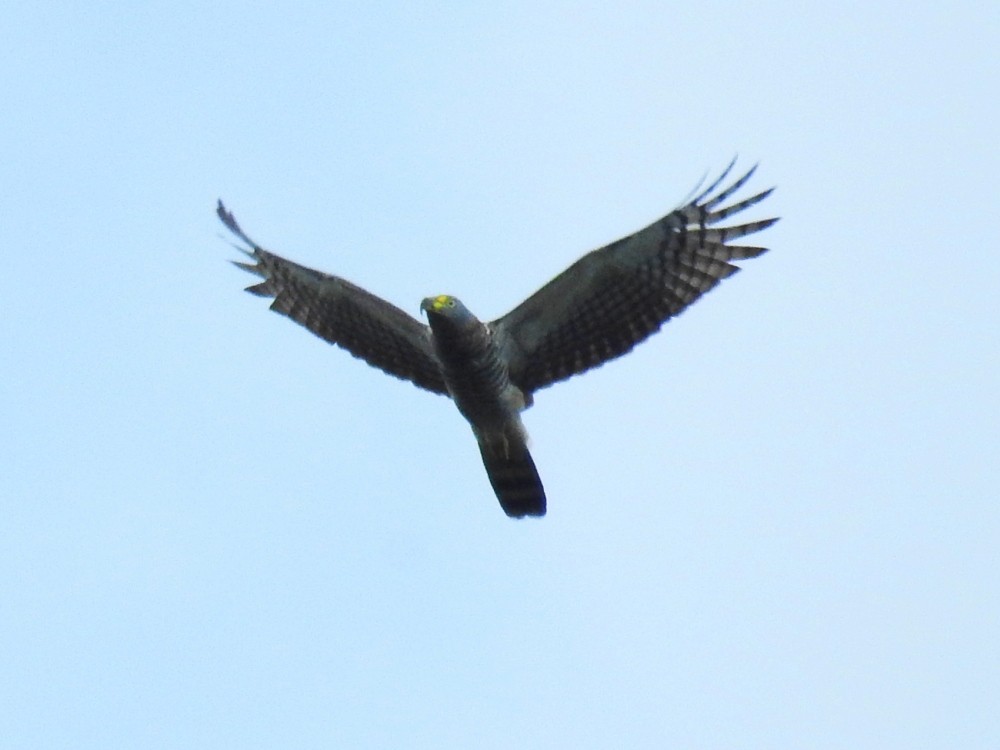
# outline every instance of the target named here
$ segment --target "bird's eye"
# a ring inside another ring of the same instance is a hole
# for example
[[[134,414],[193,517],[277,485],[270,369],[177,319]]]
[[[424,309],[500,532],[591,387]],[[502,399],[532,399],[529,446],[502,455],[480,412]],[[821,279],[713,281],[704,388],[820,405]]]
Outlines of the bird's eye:
[[[456,304],[455,300],[452,298],[450,298],[447,303],[447,307],[454,308]]]

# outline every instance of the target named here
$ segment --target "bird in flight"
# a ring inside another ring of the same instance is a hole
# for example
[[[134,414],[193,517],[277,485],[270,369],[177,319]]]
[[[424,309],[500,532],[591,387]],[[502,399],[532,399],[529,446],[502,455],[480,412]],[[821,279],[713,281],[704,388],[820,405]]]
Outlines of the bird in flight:
[[[299,265],[262,248],[242,230],[231,212],[219,200],[217,216],[248,247],[240,248],[252,261],[233,263],[263,280],[245,290],[273,300],[270,307],[369,364],[428,391],[449,396],[471,426],[490,482],[503,510],[509,517],[542,516],[546,513],[546,495],[531,455],[520,413],[532,404],[534,392],[625,354],[739,268],[731,262],[760,256],[767,248],[727,243],[770,227],[777,217],[724,227],[715,225],[767,198],[773,188],[723,206],[753,176],[756,166],[725,188],[720,189],[735,163],[735,159],[711,185],[648,227],[587,254],[501,318],[490,322],[480,322],[458,298],[445,294],[424,298],[420,307],[427,317],[427,324],[347,280]]]

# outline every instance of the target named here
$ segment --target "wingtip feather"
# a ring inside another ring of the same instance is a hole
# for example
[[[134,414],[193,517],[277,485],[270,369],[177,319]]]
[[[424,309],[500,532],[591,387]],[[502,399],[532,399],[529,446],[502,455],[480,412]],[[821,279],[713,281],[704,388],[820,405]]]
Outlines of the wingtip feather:
[[[266,274],[260,266],[256,264],[253,264],[240,261],[229,261],[235,266],[243,270],[266,279]]]
[[[243,230],[238,223],[233,213],[226,208],[222,200],[218,198],[216,213],[219,218],[226,227],[235,235],[254,249],[258,247],[257,243],[252,240]]]
[[[263,297],[274,297],[275,293],[270,283],[266,281],[245,288],[245,291],[256,296]]]
[[[725,179],[729,174],[735,165],[737,157],[735,156],[720,175],[706,188],[686,205],[694,206],[699,204],[718,188],[718,187]]]

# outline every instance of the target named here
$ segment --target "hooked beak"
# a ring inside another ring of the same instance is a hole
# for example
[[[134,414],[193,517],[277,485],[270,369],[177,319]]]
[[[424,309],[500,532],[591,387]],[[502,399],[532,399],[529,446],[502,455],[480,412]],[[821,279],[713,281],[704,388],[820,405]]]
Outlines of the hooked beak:
[[[425,298],[421,303],[421,309],[429,314],[435,314],[439,313],[445,305],[448,299],[449,299],[447,295],[437,295],[439,296]]]

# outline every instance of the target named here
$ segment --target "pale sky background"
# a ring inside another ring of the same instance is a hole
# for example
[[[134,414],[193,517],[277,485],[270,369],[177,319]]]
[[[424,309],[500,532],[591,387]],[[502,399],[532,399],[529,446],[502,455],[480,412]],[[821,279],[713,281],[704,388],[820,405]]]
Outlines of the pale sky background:
[[[1000,253],[996,230],[1000,156],[1000,7],[995,3],[356,3],[7,3],[0,49],[0,250],[0,748],[1000,748]],[[771,248],[625,359],[540,393],[525,417],[551,508],[544,521],[508,521],[493,496],[468,427],[448,401],[387,377],[316,338],[240,290],[253,280],[226,262],[237,257],[213,211],[222,196],[251,235],[276,252],[359,283],[416,315],[426,294],[456,293],[484,320],[504,313],[583,253],[657,219],[738,152],[741,166],[762,163],[748,190],[779,187],[749,218],[784,217],[757,239]]]

